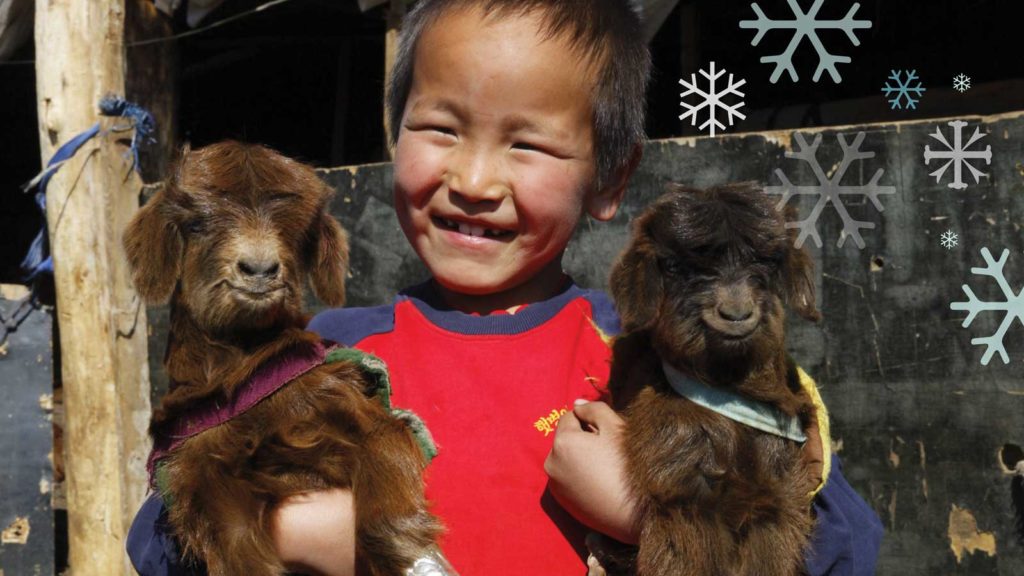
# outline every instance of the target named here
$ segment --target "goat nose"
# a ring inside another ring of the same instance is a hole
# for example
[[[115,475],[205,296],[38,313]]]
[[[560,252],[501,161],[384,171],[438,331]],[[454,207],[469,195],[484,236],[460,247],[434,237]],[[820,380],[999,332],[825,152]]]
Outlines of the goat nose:
[[[243,275],[248,276],[267,279],[271,279],[276,277],[280,268],[279,263],[276,259],[268,258],[244,258],[237,261],[237,268]]]
[[[719,316],[728,321],[737,322],[746,320],[752,316],[753,312],[753,305],[749,302],[727,302],[719,304],[717,309]]]

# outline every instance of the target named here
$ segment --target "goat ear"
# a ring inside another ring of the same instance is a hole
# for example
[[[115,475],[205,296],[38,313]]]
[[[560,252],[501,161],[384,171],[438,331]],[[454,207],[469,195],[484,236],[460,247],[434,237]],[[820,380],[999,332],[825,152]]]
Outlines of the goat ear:
[[[133,284],[144,300],[151,303],[158,303],[166,301],[173,291],[181,272],[184,244],[180,231],[170,217],[171,211],[166,189],[162,189],[142,207],[129,224],[125,231],[122,242],[128,258]]]
[[[663,298],[663,285],[653,242],[643,230],[643,222],[637,222],[634,239],[622,254],[611,272],[610,288],[624,331],[632,331],[649,327],[656,317]]]
[[[313,249],[310,271],[310,283],[315,294],[321,301],[330,306],[342,306],[345,301],[345,280],[349,265],[349,248],[347,234],[337,221],[325,209],[320,213],[314,226]]]
[[[783,265],[784,287],[786,298],[790,307],[806,319],[813,321],[820,321],[821,315],[816,307],[816,303],[813,273],[813,262],[806,249],[794,247],[799,229],[791,228],[787,236],[787,246],[785,258]],[[791,221],[795,219],[795,214],[787,214],[786,220]]]

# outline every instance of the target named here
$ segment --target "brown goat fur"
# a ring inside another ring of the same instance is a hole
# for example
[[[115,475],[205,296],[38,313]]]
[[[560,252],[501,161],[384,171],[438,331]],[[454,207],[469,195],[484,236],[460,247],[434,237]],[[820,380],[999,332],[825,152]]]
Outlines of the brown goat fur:
[[[783,215],[772,206],[772,200],[753,184],[733,184],[703,190],[674,186],[635,220],[631,242],[613,268],[610,288],[623,324],[623,335],[616,340],[609,388],[612,405],[626,420],[623,447],[631,496],[636,504],[639,548],[622,547],[600,558],[609,573],[622,572],[653,576],[684,575],[719,576],[789,576],[803,573],[803,555],[813,523],[809,495],[814,483],[799,443],[751,428],[694,403],[672,391],[662,369],[662,360],[707,385],[724,388],[799,416],[805,428],[813,424],[816,412],[784,347],[784,301],[805,318],[817,320],[809,255],[794,247],[794,231],[787,232]]]
[[[151,431],[157,437],[198,403],[227,400],[264,363],[292,347],[315,344],[320,338],[303,330],[308,318],[301,309],[306,277],[318,297],[330,305],[342,305],[349,248],[344,231],[326,210],[333,193],[311,168],[264,147],[228,141],[193,150],[186,148],[164,187],[137,213],[123,237],[135,287],[148,302],[170,299],[171,317],[165,367],[172,386],[152,418]],[[405,425],[367,394],[370,383],[358,367],[346,362],[327,363],[310,370],[235,418],[189,438],[163,461],[170,523],[186,557],[206,562],[210,575],[274,576],[286,573],[271,537],[270,523],[274,506],[291,496],[332,487],[352,488],[355,508],[357,569],[362,574],[399,575],[432,550],[441,526],[428,511],[423,494],[424,457]]]

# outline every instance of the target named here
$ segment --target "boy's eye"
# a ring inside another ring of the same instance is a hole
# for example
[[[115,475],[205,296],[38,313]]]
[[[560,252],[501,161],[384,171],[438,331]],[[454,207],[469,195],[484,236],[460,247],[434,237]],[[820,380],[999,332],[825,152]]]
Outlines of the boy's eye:
[[[559,159],[565,159],[569,157],[566,154],[558,152],[553,148],[546,145],[535,144],[528,142],[514,142],[511,147],[512,149],[539,153]]]
[[[432,132],[448,136],[456,136],[456,133],[454,129],[446,125],[442,125],[426,123],[422,123],[415,121],[411,121],[404,124],[404,129],[414,132]]]
[[[516,149],[532,151],[543,151],[539,147],[529,143],[523,142],[517,142],[512,145],[512,149]]]

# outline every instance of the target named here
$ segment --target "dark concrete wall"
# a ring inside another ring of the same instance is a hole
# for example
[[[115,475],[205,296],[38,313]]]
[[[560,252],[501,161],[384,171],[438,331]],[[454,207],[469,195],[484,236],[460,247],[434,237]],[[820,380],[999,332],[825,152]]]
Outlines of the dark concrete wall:
[[[879,167],[884,170],[878,184],[894,187],[894,194],[880,196],[883,213],[862,196],[843,197],[855,219],[876,223],[873,230],[862,230],[865,246],[860,250],[851,238],[837,248],[842,224],[836,212],[828,205],[817,222],[823,246],[805,243],[815,259],[818,302],[825,319],[815,325],[791,318],[789,344],[794,357],[817,380],[832,414],[834,446],[844,461],[846,478],[880,515],[887,531],[877,573],[906,575],[963,574],[1024,575],[1024,552],[1015,528],[1010,493],[1011,476],[1000,466],[999,455],[1005,444],[1024,445],[1024,319],[1010,327],[1005,340],[1011,363],[1007,365],[997,356],[985,367],[980,362],[985,347],[971,345],[971,338],[992,335],[1004,313],[982,312],[969,328],[960,327],[966,312],[950,310],[950,302],[965,300],[961,285],[968,282],[979,297],[1000,301],[992,279],[970,274],[970,268],[985,266],[979,250],[987,246],[997,259],[1004,248],[1010,251],[1004,271],[1014,292],[1024,287],[1024,114],[969,119],[964,139],[978,125],[986,135],[974,148],[992,145],[992,165],[973,162],[989,175],[976,185],[965,170],[966,190],[948,189],[952,166],[939,184],[929,174],[939,166],[924,164],[923,147],[943,148],[931,135],[938,127],[951,139],[946,121],[853,127],[806,133],[808,143],[821,133],[820,164],[829,175],[843,158],[837,134],[852,142],[858,131],[866,132],[860,149],[875,156],[852,164],[842,180],[843,185],[867,184]],[[816,184],[808,164],[785,156],[787,149],[798,149],[791,132],[649,142],[619,215],[608,224],[583,220],[565,258],[565,268],[582,286],[605,287],[610,264],[627,239],[629,221],[672,181],[701,186],[743,179],[779,185],[775,170],[781,168],[794,184]],[[397,290],[427,276],[402,234],[391,210],[391,164],[379,164],[324,171],[324,178],[339,190],[331,209],[351,234],[352,256],[348,303],[357,306],[389,302]],[[154,380],[159,388],[164,326],[157,312],[152,314]],[[958,247],[942,248],[939,235],[948,229],[959,235]],[[810,212],[814,197],[798,199],[802,218]]]
[[[55,565],[54,514],[50,499],[54,489],[52,416],[54,409],[52,362],[52,310],[24,308],[22,298],[7,299],[0,294],[0,318],[12,328],[20,321],[16,331],[12,332],[0,348],[0,532],[0,575],[53,574]]]

